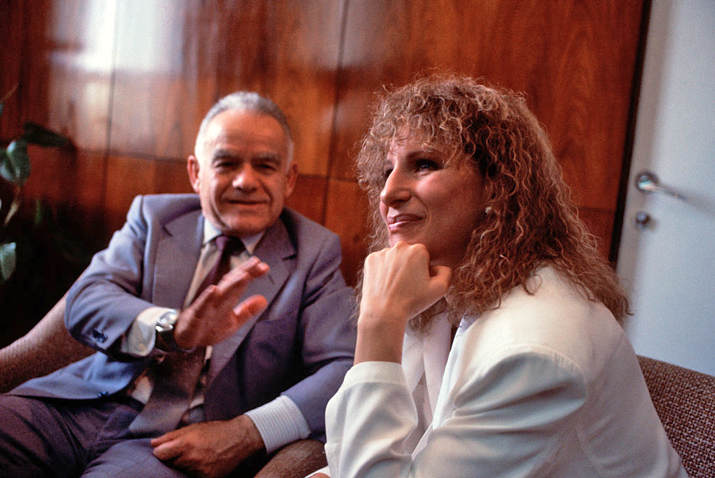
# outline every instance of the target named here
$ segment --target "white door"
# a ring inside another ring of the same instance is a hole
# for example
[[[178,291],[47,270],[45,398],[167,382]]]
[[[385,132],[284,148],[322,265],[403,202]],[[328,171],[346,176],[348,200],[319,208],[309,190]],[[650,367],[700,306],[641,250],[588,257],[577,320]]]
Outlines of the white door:
[[[652,6],[624,220],[618,260],[618,273],[631,295],[634,316],[628,318],[625,327],[637,353],[715,375],[715,0],[654,0]],[[665,191],[643,192],[635,188],[636,177],[642,172],[654,174]],[[681,194],[685,199],[676,198],[667,192]]]

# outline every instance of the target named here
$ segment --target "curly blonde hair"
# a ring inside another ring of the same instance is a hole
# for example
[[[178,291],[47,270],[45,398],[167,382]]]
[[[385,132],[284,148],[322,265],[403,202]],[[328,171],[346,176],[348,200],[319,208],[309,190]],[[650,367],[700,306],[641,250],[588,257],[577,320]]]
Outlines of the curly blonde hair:
[[[483,175],[487,208],[483,219],[472,232],[471,241],[461,264],[455,271],[448,299],[455,320],[465,313],[476,314],[499,306],[501,298],[514,286],[521,286],[530,293],[528,280],[540,266],[551,265],[580,288],[589,300],[602,302],[620,322],[630,312],[627,299],[611,266],[604,261],[597,249],[595,238],[580,219],[545,132],[521,95],[488,87],[469,77],[450,75],[430,75],[399,88],[383,91],[374,109],[372,125],[362,141],[356,164],[360,184],[367,190],[372,210],[371,221],[370,252],[381,249],[388,245],[386,228],[379,213],[380,192],[385,184],[383,169],[391,141],[407,128],[411,134],[417,134],[429,144],[439,145],[451,157],[469,157],[476,173]],[[413,319],[413,327],[423,330],[435,310]]]

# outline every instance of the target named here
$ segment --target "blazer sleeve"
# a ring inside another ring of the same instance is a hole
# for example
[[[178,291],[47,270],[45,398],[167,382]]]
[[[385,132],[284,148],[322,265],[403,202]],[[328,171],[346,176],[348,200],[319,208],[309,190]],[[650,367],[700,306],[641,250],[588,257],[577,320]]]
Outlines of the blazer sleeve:
[[[302,343],[301,356],[307,372],[307,376],[284,392],[299,408],[316,438],[324,440],[325,408],[327,402],[339,388],[345,374],[353,363],[356,331],[350,320],[352,308],[352,289],[346,286],[340,269],[341,253],[339,239],[333,234],[329,234],[319,248],[319,252],[307,276],[301,305],[300,332],[299,339]]]
[[[573,420],[586,399],[585,378],[574,364],[553,353],[528,352],[511,350],[487,364],[464,368],[455,380],[446,378],[444,383],[454,383],[450,390],[441,390],[440,399],[445,392],[453,408],[447,418],[436,428],[428,430],[415,455],[404,449],[404,441],[416,426],[415,404],[406,385],[402,369],[398,364],[374,362],[360,364],[349,371],[341,389],[328,405],[326,452],[332,477],[396,477],[431,476],[450,477],[479,476],[499,477],[522,476],[546,476],[550,460],[556,451],[569,421]]]
[[[148,233],[148,223],[142,211],[143,196],[134,199],[127,216],[127,220],[122,229],[114,234],[107,249],[96,254],[85,272],[68,291],[65,323],[71,335],[80,342],[110,355],[119,348],[116,345],[141,311],[151,306],[150,302],[139,298],[141,292],[143,263]]]

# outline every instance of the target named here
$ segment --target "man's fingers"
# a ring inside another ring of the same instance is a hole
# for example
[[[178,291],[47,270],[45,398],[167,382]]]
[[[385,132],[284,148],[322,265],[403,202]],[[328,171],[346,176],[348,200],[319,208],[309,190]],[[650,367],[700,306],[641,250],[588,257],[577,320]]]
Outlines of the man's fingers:
[[[240,266],[233,269],[222,278],[217,285],[218,289],[223,293],[230,292],[240,295],[251,280],[258,278],[268,273],[270,269],[268,265],[254,256]]]
[[[225,277],[237,276],[239,278],[254,278],[261,277],[269,271],[269,266],[255,256],[253,256],[239,266],[231,270]]]
[[[152,439],[150,440],[150,444],[152,447],[156,447],[167,442],[171,441],[172,437],[173,437],[172,432],[168,433]]]
[[[171,460],[177,457],[181,454],[180,446],[177,446],[177,442],[173,441],[169,441],[156,446],[153,450],[153,454],[160,460],[164,461]]]
[[[175,326],[174,335],[178,345],[187,349],[198,345],[212,345],[223,340],[229,335],[234,333],[239,327],[266,308],[268,302],[262,297],[253,297],[241,302],[237,307],[236,304],[248,285],[253,279],[265,275],[270,269],[268,265],[257,258],[253,257],[247,261],[229,272],[222,278],[218,284],[208,286],[192,304],[182,312]]]
[[[239,305],[234,308],[234,312],[239,326],[264,311],[268,304],[267,300],[262,295],[254,295],[240,302]]]

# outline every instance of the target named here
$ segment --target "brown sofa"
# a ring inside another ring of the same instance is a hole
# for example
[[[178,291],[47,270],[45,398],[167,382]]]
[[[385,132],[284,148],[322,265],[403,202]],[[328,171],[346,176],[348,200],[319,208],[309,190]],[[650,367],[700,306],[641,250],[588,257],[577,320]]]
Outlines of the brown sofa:
[[[715,377],[649,358],[639,356],[640,365],[654,404],[672,444],[680,456],[687,471],[692,478],[715,477]],[[0,392],[6,391],[30,378],[43,375],[90,354],[92,350],[72,340],[64,326],[63,319],[65,302],[63,298],[31,331],[0,351]],[[326,464],[322,444],[314,440],[304,440],[292,444],[279,451],[256,477],[301,478]]]
[[[651,358],[639,356],[640,365],[655,407],[673,447],[681,457],[684,467],[691,478],[715,478],[715,377]]]
[[[4,348],[0,350],[0,392],[8,391],[31,378],[44,375],[91,354],[93,350],[75,341],[66,330],[63,320],[65,305],[64,296],[46,315],[38,324],[25,335]],[[325,465],[326,461],[322,443],[316,440],[307,439],[290,444],[278,451],[255,478],[302,478]]]

